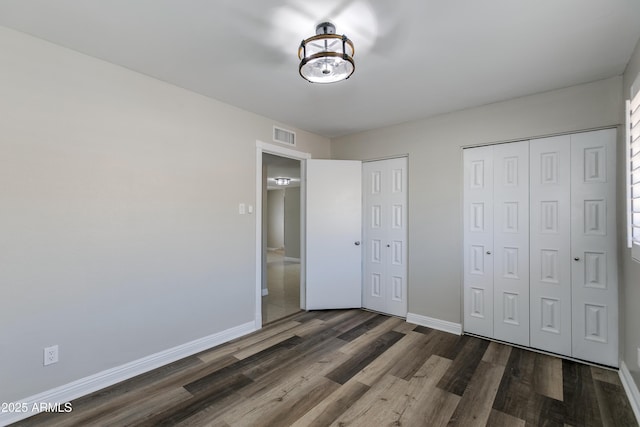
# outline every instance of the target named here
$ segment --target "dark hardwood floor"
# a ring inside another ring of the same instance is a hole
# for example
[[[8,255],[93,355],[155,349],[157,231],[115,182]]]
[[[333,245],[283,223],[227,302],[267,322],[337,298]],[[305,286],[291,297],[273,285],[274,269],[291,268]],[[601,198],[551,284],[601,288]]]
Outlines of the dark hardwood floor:
[[[304,312],[270,325],[255,333],[73,401],[73,411],[66,414],[40,414],[17,424],[25,426],[299,426],[485,426],[633,426],[637,424],[616,372],[561,359],[468,336],[457,336],[407,323],[403,320],[359,310]]]

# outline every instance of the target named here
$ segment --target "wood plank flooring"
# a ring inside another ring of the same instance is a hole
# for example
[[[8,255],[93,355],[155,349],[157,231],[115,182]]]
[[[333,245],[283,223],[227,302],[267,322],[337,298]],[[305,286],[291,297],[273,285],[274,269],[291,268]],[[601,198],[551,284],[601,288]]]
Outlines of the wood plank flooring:
[[[399,319],[359,310],[301,312],[257,332],[73,401],[73,411],[65,414],[40,414],[16,424],[26,426],[403,426],[637,426],[636,420],[618,378],[617,373],[468,336],[457,336],[407,323]]]

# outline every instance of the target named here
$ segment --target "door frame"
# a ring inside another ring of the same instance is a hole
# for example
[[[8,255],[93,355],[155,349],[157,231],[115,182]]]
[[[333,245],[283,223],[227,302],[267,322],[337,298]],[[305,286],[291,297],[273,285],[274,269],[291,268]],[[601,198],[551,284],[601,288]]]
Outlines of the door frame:
[[[272,144],[256,140],[256,194],[255,207],[256,229],[256,272],[255,329],[262,329],[262,231],[262,200],[263,178],[262,158],[264,153],[270,154],[293,159],[300,161],[301,182],[300,183],[300,199],[301,203],[300,210],[300,229],[301,246],[300,261],[300,300],[301,308],[305,310],[306,294],[306,286],[305,282],[306,270],[306,199],[305,160],[311,158],[311,154]]]

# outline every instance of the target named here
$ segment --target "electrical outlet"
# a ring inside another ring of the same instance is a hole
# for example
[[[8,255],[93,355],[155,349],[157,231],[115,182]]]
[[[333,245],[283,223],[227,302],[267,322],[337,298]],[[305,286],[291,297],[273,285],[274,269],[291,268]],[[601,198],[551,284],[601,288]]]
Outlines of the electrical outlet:
[[[57,363],[59,359],[58,346],[59,345],[55,345],[53,346],[44,348],[44,365],[46,366],[52,364]]]

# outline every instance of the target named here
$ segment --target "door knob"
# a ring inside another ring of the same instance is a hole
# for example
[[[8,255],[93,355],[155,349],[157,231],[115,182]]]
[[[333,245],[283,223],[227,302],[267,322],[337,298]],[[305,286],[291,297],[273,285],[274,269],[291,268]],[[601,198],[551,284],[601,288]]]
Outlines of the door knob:
[[[488,255],[491,255],[491,251],[486,251],[487,256]]]
[[[388,244],[385,246],[389,248],[390,246],[390,244]]]
[[[360,241],[356,241],[353,243],[357,246],[361,245],[360,244]]]
[[[576,261],[580,261],[580,258],[579,257],[575,257],[574,260]]]

